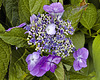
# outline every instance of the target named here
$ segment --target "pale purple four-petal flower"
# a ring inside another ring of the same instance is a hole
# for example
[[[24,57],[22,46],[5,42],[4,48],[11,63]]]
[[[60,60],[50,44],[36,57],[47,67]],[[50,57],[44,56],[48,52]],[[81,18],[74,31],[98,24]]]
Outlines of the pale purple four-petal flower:
[[[78,71],[83,68],[82,67],[84,68],[88,66],[87,65],[86,61],[88,57],[89,53],[87,49],[86,48],[82,48],[80,49],[79,49],[73,53],[73,58],[74,56],[75,60],[73,64],[74,70],[76,71]]]
[[[47,71],[49,71],[49,70],[53,73],[54,73],[56,68],[57,68],[56,64],[57,64],[61,61],[61,57],[60,56],[56,56],[52,55],[49,54],[45,62],[42,66],[41,68]]]

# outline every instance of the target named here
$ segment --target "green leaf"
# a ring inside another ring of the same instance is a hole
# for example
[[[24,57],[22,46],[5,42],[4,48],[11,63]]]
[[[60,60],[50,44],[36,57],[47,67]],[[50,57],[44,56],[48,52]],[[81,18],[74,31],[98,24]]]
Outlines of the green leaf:
[[[53,3],[58,1],[56,0],[51,0]]]
[[[98,78],[95,80],[100,80],[100,35],[99,35],[94,39],[92,47],[93,51],[93,57],[94,65],[96,72],[96,76],[97,74],[96,78]]]
[[[5,28],[1,25],[3,24],[0,24],[0,33],[3,32],[5,32]]]
[[[80,21],[82,25],[88,29],[91,29],[96,21],[97,15],[96,9],[94,5],[93,4],[89,4],[86,10],[85,9],[82,15],[82,17]]]
[[[75,72],[68,71],[68,73],[66,70],[65,74],[66,72],[67,78],[69,80],[69,79],[72,80],[89,80],[90,78],[90,76],[88,76]]]
[[[27,41],[27,34],[23,34],[25,33],[25,30],[21,28],[14,28],[10,31],[9,32],[5,32],[5,33],[0,35],[0,39],[1,37],[3,41],[4,39],[4,43],[5,42],[12,45],[16,45],[17,47],[21,47],[28,46]]]
[[[58,80],[64,80],[64,69],[62,63],[63,62],[60,62],[57,67],[57,68],[54,73],[57,79]]]
[[[19,12],[20,20],[21,22],[25,22],[29,21],[31,15],[36,14],[38,14],[39,11],[40,14],[44,12],[43,7],[44,5],[49,4],[49,0],[20,0],[19,3]]]
[[[65,21],[67,21],[68,20],[72,22],[72,26],[75,28],[76,28],[78,23],[79,23],[82,13],[82,12],[84,8],[85,7],[87,6],[81,7],[80,7],[69,5],[71,6],[66,6],[63,16],[62,16]]]
[[[11,49],[10,45],[6,44],[5,42],[0,39],[0,80],[3,80],[5,75],[6,75],[9,63],[11,51]]]
[[[72,36],[72,40],[75,47],[77,49],[84,47],[85,41],[85,37],[83,33],[81,32],[77,32]]]
[[[31,80],[35,77],[31,75],[30,74],[27,68],[27,64],[25,60],[26,58],[30,53],[31,52],[27,52],[29,51],[22,49],[24,48],[21,48],[17,50],[13,49],[12,50],[11,60],[10,64],[9,73],[9,80]]]
[[[25,72],[27,68],[27,63],[25,62],[25,58],[24,58],[26,54],[26,51],[25,54],[23,49],[17,49],[19,50],[12,49],[12,53],[11,58],[9,72],[9,80],[24,80],[24,78],[29,74],[25,74],[27,73]]]
[[[19,5],[18,7],[19,11],[20,22],[23,23],[24,22],[28,22],[30,18],[31,14],[30,15],[29,2],[28,0],[19,0],[18,6]],[[34,3],[34,2],[33,1],[33,3]]]
[[[83,0],[71,0],[71,4],[74,5],[80,6],[80,4]],[[88,0],[86,0],[84,1],[88,2]]]
[[[92,29],[96,31],[100,29],[100,9],[98,9],[97,14],[97,20],[95,24]]]
[[[44,75],[45,76],[43,76],[38,80],[50,80],[48,77]]]
[[[20,22],[19,19],[18,6],[18,0],[5,0],[4,3],[5,10],[6,12],[6,17],[7,15],[6,21],[7,19],[7,17],[12,26],[16,26],[19,25]]]
[[[2,5],[2,0],[0,0],[0,8]]]

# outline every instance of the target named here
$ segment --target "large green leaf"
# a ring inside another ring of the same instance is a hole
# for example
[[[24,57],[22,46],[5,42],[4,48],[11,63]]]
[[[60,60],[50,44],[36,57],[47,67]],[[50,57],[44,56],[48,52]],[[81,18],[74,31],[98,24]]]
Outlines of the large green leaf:
[[[0,25],[0,33],[5,31],[5,29],[2,25],[1,23]]]
[[[29,21],[29,19],[32,14],[37,14],[39,13],[37,12],[42,13],[44,12],[43,7],[45,4],[49,4],[49,0],[19,0],[19,11],[20,21],[23,22]]]
[[[91,29],[96,21],[97,16],[97,12],[95,6],[93,4],[89,4],[86,10],[85,9],[82,15],[82,17],[80,21],[82,25],[88,29]]]
[[[81,32],[77,32],[72,36],[72,40],[75,47],[77,49],[84,47],[85,41],[85,37],[83,33]]]
[[[8,32],[3,33],[5,34],[0,34],[0,38],[2,38],[2,40],[3,40],[7,43],[12,45],[16,45],[18,47],[22,47],[27,46],[27,34],[23,34],[25,33],[25,30],[21,28],[15,28],[10,31]]]
[[[72,25],[75,29],[76,28],[78,23],[80,20],[82,13],[82,12],[84,8],[85,7],[87,6],[80,7],[76,6],[69,5],[71,6],[66,6],[63,16],[63,18],[66,22],[68,20],[72,22]]]
[[[3,80],[5,75],[6,75],[9,63],[11,51],[10,45],[6,44],[5,42],[0,39],[0,80]]]
[[[17,49],[19,50],[12,49],[12,53],[11,58],[9,72],[9,80],[25,80],[26,77],[26,75],[28,80],[30,77],[29,78],[27,72],[26,74],[27,70],[27,62],[26,64],[25,59],[28,53],[26,50],[24,54],[24,49]]]
[[[12,26],[16,26],[19,25],[20,22],[19,19],[18,6],[18,0],[4,0],[4,5],[6,13],[7,18],[6,19],[8,18],[9,21]]]
[[[57,79],[58,80],[64,80],[64,69],[62,63],[63,62],[60,62],[57,67],[57,68],[54,73]]]
[[[98,30],[100,29],[100,9],[98,9],[97,14],[97,20],[95,24],[92,29],[97,31]]]
[[[95,80],[100,80],[100,35],[99,35],[94,39],[92,47],[93,51],[93,57],[94,65],[96,72],[96,76],[97,74],[96,78],[98,78]]]

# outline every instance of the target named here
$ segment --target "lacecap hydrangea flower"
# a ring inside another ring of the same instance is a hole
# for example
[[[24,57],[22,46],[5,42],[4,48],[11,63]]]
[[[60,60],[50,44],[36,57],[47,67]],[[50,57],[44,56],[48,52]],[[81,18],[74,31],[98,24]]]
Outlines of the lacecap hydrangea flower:
[[[63,19],[61,18],[64,12],[64,9],[61,3],[57,2],[59,3],[53,3],[50,5],[44,5],[43,9],[47,12],[49,13],[47,14],[38,14],[37,17],[34,13],[30,18],[30,24],[23,23],[18,26],[16,26],[17,28],[24,27],[26,30],[25,34],[28,33],[27,41],[29,45],[34,45],[36,46],[35,50],[38,52],[33,52],[33,53],[28,55],[26,59],[26,61],[28,65],[28,69],[33,76],[41,77],[42,76],[48,71],[50,70],[53,74],[54,73],[56,68],[57,68],[57,63],[58,65],[61,60],[61,58],[66,58],[64,57],[70,56],[70,53],[73,53],[73,58],[74,56],[75,60],[73,64],[73,66],[75,70],[76,71],[80,70],[83,67],[87,67],[86,60],[88,57],[89,52],[88,51],[86,48],[82,48],[75,51],[75,48],[72,42],[70,37],[65,37],[68,35],[73,35],[74,33],[74,29],[71,25],[71,23],[68,19],[67,22],[63,21]],[[40,56],[42,52],[46,52],[51,53],[47,56]],[[9,31],[13,28],[15,28],[16,27],[12,27],[5,31]]]
[[[30,20],[31,24],[30,24],[25,27],[24,27],[27,31],[25,32],[29,34],[27,40],[28,40],[28,44],[31,45],[36,45],[36,49],[35,50],[41,53],[45,51],[46,52],[51,52],[52,54],[60,56],[64,58],[65,57],[69,55],[69,53],[72,53],[75,49],[75,48],[70,38],[66,38],[66,35],[73,35],[74,31],[73,27],[71,26],[71,22],[69,21],[66,22],[61,19],[62,18],[58,19],[58,16],[60,15],[44,14],[38,14],[37,16],[33,14],[30,18]],[[57,6],[57,10],[59,13],[59,10]],[[59,5],[59,3],[56,3],[56,5]],[[62,11],[64,11],[63,9]],[[55,8],[56,10],[56,7]]]

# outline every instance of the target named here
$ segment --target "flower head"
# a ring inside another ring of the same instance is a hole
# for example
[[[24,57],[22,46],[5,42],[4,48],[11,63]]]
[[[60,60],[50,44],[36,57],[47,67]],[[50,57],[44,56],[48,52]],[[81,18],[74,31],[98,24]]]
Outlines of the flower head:
[[[84,68],[87,67],[86,60],[88,57],[89,53],[87,49],[86,48],[82,48],[80,49],[79,49],[73,53],[73,58],[74,56],[75,60],[73,64],[74,70],[77,71],[81,69],[83,66]]]
[[[37,50],[39,52],[53,52],[51,53],[59,56],[64,57],[68,56],[70,52],[73,52],[74,48],[74,44],[73,46],[71,39],[69,38],[64,37],[69,34],[71,34],[71,36],[74,32],[74,30],[72,26],[71,27],[71,23],[70,21],[66,22],[61,19],[60,20],[56,19],[59,17],[57,16],[53,16],[49,14],[43,15],[45,14],[41,14],[37,15],[30,25],[31,26],[27,26],[24,28],[28,31],[25,32],[29,34],[27,40],[28,40],[28,44],[31,45],[37,45],[35,50]]]

